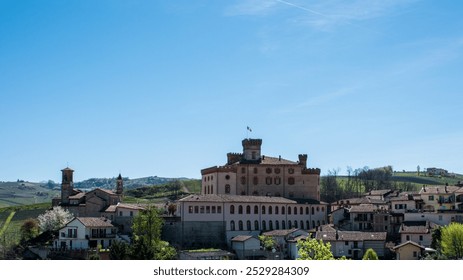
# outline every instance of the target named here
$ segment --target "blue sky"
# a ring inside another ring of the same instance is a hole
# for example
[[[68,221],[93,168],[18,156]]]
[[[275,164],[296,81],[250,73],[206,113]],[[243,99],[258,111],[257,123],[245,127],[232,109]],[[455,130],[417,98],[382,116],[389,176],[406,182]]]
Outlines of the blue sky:
[[[463,1],[375,1],[244,0],[226,1],[204,0],[108,1],[30,1],[0,0],[0,180],[60,180],[60,169],[68,166],[75,169],[75,180],[122,175],[132,178],[151,176],[200,178],[200,169],[226,163],[226,152],[241,152],[241,140],[246,137],[263,138],[262,154],[296,160],[299,153],[309,154],[308,166],[322,168],[322,175],[331,169],[377,167],[392,165],[395,170],[440,167],[463,174],[462,90],[463,86]]]

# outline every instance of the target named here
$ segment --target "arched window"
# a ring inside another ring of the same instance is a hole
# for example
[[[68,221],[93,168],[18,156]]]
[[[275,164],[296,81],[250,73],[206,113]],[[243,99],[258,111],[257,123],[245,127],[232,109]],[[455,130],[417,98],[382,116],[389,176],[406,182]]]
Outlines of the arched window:
[[[273,230],[273,222],[271,221],[269,221],[269,230]]]
[[[256,231],[259,230],[259,223],[256,219],[254,223],[254,228]]]
[[[277,230],[281,229],[279,227],[279,221],[277,221],[279,220],[275,221],[275,225],[276,229]]]
[[[226,185],[225,186],[225,192],[226,194],[230,194],[231,190],[230,185],[228,184]]]
[[[262,211],[261,212],[262,214],[266,214],[265,207],[266,206],[262,206]]]
[[[288,206],[288,215],[291,215],[291,208],[292,207]]]
[[[304,229],[304,224],[302,220],[301,219],[299,224],[300,226],[299,225],[300,229]]]
[[[230,207],[230,214],[234,214],[235,212],[235,207],[236,206],[232,205]]]
[[[312,205],[311,210],[313,216],[314,214],[315,210],[314,212],[314,207]]]
[[[305,210],[305,214],[308,215],[309,215],[309,207],[306,207]]]
[[[252,170],[254,170],[254,174],[257,174],[258,173],[258,169],[256,167]]]
[[[251,208],[248,204],[246,207],[246,214],[251,214]]]
[[[236,222],[232,221],[230,223],[230,229],[231,231],[235,231],[235,223]]]
[[[298,223],[297,220],[294,220],[294,227],[297,228],[298,227]]]
[[[312,228],[315,228],[316,227],[315,222],[316,221],[312,220]]]
[[[310,223],[307,219],[306,224],[306,229],[309,230],[310,228]]]
[[[284,216],[285,212],[285,206],[282,206],[281,208],[281,212]]]
[[[256,206],[258,205],[254,206],[254,214],[258,214],[258,206]]]
[[[266,231],[266,221],[264,221],[266,220],[262,221],[262,230],[265,231]]]
[[[277,205],[275,208],[275,214],[278,215],[279,213],[279,208]]]
[[[240,220],[239,223],[239,230],[242,231],[243,229],[243,221]]]
[[[272,183],[272,178],[270,177],[266,177],[266,183],[267,185],[271,185]]]
[[[291,221],[288,221],[288,229],[291,229],[292,227]]]
[[[294,207],[294,215],[297,215],[297,207]]]
[[[271,215],[273,214],[273,210],[272,206],[269,206],[268,210],[268,214]]]
[[[282,228],[283,230],[286,229],[286,224],[284,220],[282,220]]]
[[[303,207],[300,207],[300,211],[299,212],[301,216],[303,213]]]
[[[274,180],[275,185],[279,185],[281,182],[281,178],[279,177],[275,177]]]
[[[318,219],[317,224],[317,226],[320,226],[320,221]]]
[[[320,210],[320,209],[318,205],[316,211],[319,212]]]
[[[247,230],[250,231],[251,231],[251,221],[249,220],[247,220],[246,225]]]
[[[238,214],[243,214],[243,206],[241,205],[239,205],[238,210]]]

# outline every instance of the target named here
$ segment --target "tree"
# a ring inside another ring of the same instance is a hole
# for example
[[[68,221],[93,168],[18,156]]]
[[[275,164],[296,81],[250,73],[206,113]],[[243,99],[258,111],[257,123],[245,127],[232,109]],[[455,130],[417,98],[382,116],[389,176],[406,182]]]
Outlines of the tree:
[[[174,259],[176,255],[175,249],[169,245],[169,243],[161,240],[161,234],[163,222],[158,209],[152,206],[151,205],[134,218],[132,228],[133,232],[132,241],[132,245],[130,249],[130,255],[132,259],[154,260],[155,259]]]
[[[25,242],[35,237],[39,234],[39,228],[38,223],[36,219],[28,218],[30,219],[25,220],[20,229],[21,237],[21,241],[24,242]]]
[[[259,237],[258,237],[261,243],[261,245],[265,250],[270,251],[275,248],[276,244],[276,243],[275,239],[271,236],[260,235]]]
[[[329,242],[325,243],[321,240],[318,240],[313,238],[309,238],[305,240],[299,240],[297,244],[299,257],[298,260],[333,260],[335,259],[330,249],[331,245]]]
[[[442,228],[441,233],[441,246],[443,255],[450,259],[459,259],[463,258],[463,225],[456,223],[452,223]]]
[[[115,240],[112,244],[110,248],[109,256],[111,260],[124,260],[128,259],[129,253],[129,248],[128,244],[122,241]]]
[[[52,210],[48,210],[43,214],[38,216],[38,221],[39,227],[42,232],[51,231],[56,231],[62,227],[75,217],[68,211],[59,206],[55,206]]]
[[[362,259],[365,260],[378,260],[378,258],[377,254],[372,248],[368,248],[366,252],[364,254]]]

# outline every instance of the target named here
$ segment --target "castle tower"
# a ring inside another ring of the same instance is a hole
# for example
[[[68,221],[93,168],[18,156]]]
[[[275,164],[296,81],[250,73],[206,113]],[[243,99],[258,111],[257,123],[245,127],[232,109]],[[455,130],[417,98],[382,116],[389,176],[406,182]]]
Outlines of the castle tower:
[[[61,197],[61,203],[64,204],[68,204],[69,202],[69,197],[72,195],[73,191],[73,174],[74,170],[73,170],[68,167],[60,171],[62,171]]]
[[[116,194],[121,195],[123,194],[123,179],[120,173],[118,177],[117,176],[117,181]]]
[[[245,139],[242,141],[243,149],[243,156],[245,161],[253,161],[260,162],[261,160],[261,151],[262,139]]]

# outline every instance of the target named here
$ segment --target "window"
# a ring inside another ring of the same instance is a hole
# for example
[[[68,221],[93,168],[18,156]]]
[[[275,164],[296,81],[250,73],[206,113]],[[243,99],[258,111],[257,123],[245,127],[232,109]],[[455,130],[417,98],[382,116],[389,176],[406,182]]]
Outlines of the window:
[[[193,206],[189,206],[188,210],[189,208],[188,212],[190,213],[193,213]]]
[[[259,223],[256,219],[254,223],[254,228],[255,230],[259,230]]]
[[[265,231],[266,231],[266,221],[264,221],[266,220],[262,221],[262,230]]]
[[[266,183],[267,185],[271,185],[272,183],[272,178],[270,177],[266,177]]]
[[[122,211],[119,211],[119,216],[123,216],[123,215]]]
[[[209,214],[210,212],[210,206],[206,206],[206,213]]]
[[[309,207],[306,207],[305,210],[305,214],[308,215],[309,215]]]
[[[293,168],[289,168],[288,171],[289,174],[293,174],[294,173],[294,169]]]
[[[304,228],[304,224],[302,220],[301,219],[299,224],[300,226],[299,225],[300,229],[303,229]]]
[[[199,206],[195,206],[194,210],[195,208],[195,212],[196,214],[199,213]]]
[[[235,210],[235,206],[233,205],[231,205],[230,208],[230,214],[234,214]]]
[[[416,251],[413,252],[413,257],[417,258],[416,257],[418,256]]]
[[[306,224],[306,229],[309,230],[310,228],[310,223],[307,219]]]
[[[297,207],[294,207],[294,215],[297,215],[298,211],[297,212]]]
[[[258,214],[258,206],[256,206],[258,205],[254,206],[254,214]]]
[[[286,229],[286,224],[284,220],[282,220],[282,229]]]
[[[301,216],[303,213],[303,207],[300,207],[300,211],[299,212]]]
[[[246,214],[251,214],[251,208],[248,204],[246,207]]]
[[[288,180],[288,184],[290,185],[294,185],[295,183],[295,179],[293,177],[289,177]]]
[[[384,216],[384,221],[388,221],[388,216]]]
[[[281,208],[281,212],[284,216],[285,212],[285,206],[282,206]]]
[[[251,231],[251,221],[248,220],[246,223],[246,227],[248,231]]]
[[[275,177],[274,180],[274,184],[277,185],[281,184],[281,178],[279,177]]]
[[[240,220],[239,223],[239,230],[242,231],[243,229],[243,221]]]
[[[435,196],[432,195],[428,196],[428,200],[431,201],[435,200],[434,199],[434,197]]]
[[[254,151],[252,151],[252,158],[254,161],[257,157],[257,153]]]
[[[225,192],[226,194],[230,194],[231,190],[230,185],[228,184],[226,185],[225,186]]]
[[[273,171],[277,174],[279,174],[281,172],[280,168],[275,168],[275,171]]]
[[[266,214],[265,207],[266,206],[262,206],[262,211],[261,212],[262,214]]]
[[[133,217],[133,211],[130,211],[130,217]]]
[[[315,209],[314,211],[314,207],[311,207],[312,216],[313,214],[314,216]]]
[[[230,179],[230,175],[227,174],[225,177],[226,180],[229,180]]]
[[[291,208],[292,207],[288,206],[288,215],[291,215]]]
[[[279,208],[277,205],[275,208],[275,214],[278,215],[279,213]]]
[[[258,185],[258,177],[254,177],[253,179],[253,183],[254,185]]]
[[[246,170],[243,166],[241,169],[241,173],[246,173]]]
[[[406,235],[406,240],[409,241],[410,241],[410,236],[408,235]]]
[[[243,214],[243,206],[241,205],[239,205],[238,210],[238,214]]]
[[[291,221],[288,221],[288,228],[291,229],[292,227]]]
[[[269,221],[269,230],[273,230],[273,222],[271,221]]]
[[[269,206],[268,213],[270,215],[274,214],[273,213],[273,209],[272,206]]]
[[[217,206],[217,213],[221,214],[222,212],[222,207],[221,206]]]
[[[230,223],[230,229],[231,231],[235,231],[235,223],[236,222],[232,221]]]
[[[244,184],[242,185],[246,184],[246,178],[247,177],[243,176],[241,178],[241,184]]]
[[[423,241],[423,236],[421,234],[419,237],[420,242],[421,241]]]
[[[266,172],[267,174],[271,174],[272,173],[272,169],[270,168],[266,168]]]
[[[256,174],[258,173],[258,169],[256,168],[253,169],[255,175]]]
[[[276,230],[277,230],[281,229],[279,227],[279,221],[275,221],[275,226]]]
[[[211,209],[211,213],[215,214],[216,212],[216,206],[212,206]]]
[[[205,207],[204,206],[200,206],[200,213],[203,214],[204,214],[205,210]]]

